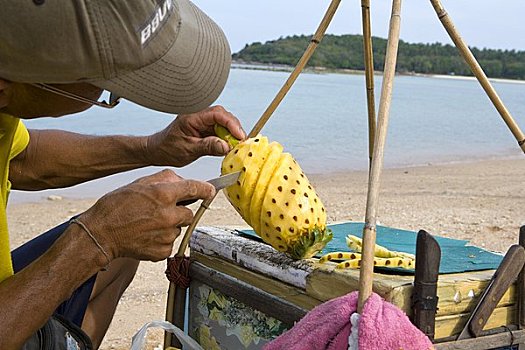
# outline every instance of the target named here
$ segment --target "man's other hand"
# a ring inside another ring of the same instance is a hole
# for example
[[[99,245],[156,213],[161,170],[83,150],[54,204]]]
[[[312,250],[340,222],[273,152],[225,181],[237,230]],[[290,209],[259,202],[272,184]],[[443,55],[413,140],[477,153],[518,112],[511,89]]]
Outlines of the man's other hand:
[[[218,124],[223,126],[229,130],[233,136],[239,139],[244,139],[246,135],[242,128],[238,119],[231,113],[227,111],[221,106],[215,106],[193,114],[184,115],[180,115],[167,127],[163,130],[153,135],[149,136],[147,144],[147,156],[152,165],[163,166],[172,166],[181,167],[189,164],[202,156],[224,156],[229,152],[230,148],[228,144],[216,136],[214,130],[214,125]]]

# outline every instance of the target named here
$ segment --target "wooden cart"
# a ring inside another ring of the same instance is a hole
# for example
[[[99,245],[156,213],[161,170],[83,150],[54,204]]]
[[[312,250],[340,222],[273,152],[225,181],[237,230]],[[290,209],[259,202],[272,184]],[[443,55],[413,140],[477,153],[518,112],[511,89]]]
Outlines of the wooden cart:
[[[359,288],[359,270],[334,269],[334,264],[319,264],[316,259],[294,261],[265,244],[238,234],[233,230],[210,227],[201,227],[196,230],[190,243],[191,251],[188,327],[190,335],[208,349],[257,349],[289,328],[312,308],[327,300],[346,294]],[[433,320],[422,318],[417,326],[428,335],[433,335],[437,349],[488,349],[525,340],[522,331],[516,331],[519,325],[517,288],[513,286],[505,293],[488,321],[484,338],[471,339],[472,347],[455,347],[447,342],[455,339],[463,327],[483,290],[492,277],[494,270],[439,275],[436,292],[437,309],[431,310]],[[397,275],[374,272],[373,290],[386,300],[397,306],[409,316],[413,316],[414,309],[413,296],[414,275]]]

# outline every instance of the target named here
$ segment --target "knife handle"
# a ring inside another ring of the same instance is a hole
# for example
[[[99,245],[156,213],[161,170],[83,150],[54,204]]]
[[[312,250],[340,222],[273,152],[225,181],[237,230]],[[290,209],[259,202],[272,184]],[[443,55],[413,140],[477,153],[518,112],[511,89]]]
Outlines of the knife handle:
[[[470,333],[473,337],[477,337],[482,331],[492,313],[504,294],[515,280],[522,269],[525,262],[525,250],[522,246],[515,244],[510,247],[493,277],[493,282],[490,288],[486,293],[482,303],[476,311],[469,326]]]

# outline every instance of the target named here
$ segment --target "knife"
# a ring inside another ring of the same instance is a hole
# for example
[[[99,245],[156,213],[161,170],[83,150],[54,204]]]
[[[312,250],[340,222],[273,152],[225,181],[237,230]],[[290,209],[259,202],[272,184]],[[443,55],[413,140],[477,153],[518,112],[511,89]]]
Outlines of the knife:
[[[477,337],[482,331],[489,318],[500,300],[511,284],[515,281],[523,267],[525,262],[525,250],[522,246],[515,244],[510,247],[479,300],[475,308],[472,312],[457,340],[473,337]]]
[[[223,189],[232,185],[236,182],[239,177],[241,172],[239,170],[238,172],[234,172],[226,175],[220,176],[206,181],[211,184],[215,187],[216,193]],[[184,200],[176,203],[178,205],[187,206],[197,201],[199,199],[190,199],[188,200]]]

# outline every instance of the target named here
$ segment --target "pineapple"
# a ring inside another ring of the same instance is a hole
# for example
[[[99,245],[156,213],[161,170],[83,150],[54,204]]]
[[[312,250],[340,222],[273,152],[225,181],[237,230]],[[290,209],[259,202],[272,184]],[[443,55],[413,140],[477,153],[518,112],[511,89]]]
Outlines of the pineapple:
[[[310,258],[321,250],[332,237],[331,231],[326,228],[326,212],[320,199],[317,195],[300,167],[289,153],[284,153],[282,145],[276,142],[269,142],[267,138],[259,135],[236,144],[222,162],[221,171],[223,175],[233,172],[242,171],[237,183],[225,189],[227,197],[236,210],[263,240],[279,251],[287,253],[295,259]],[[216,127],[216,133],[224,139],[228,135],[224,128]]]

